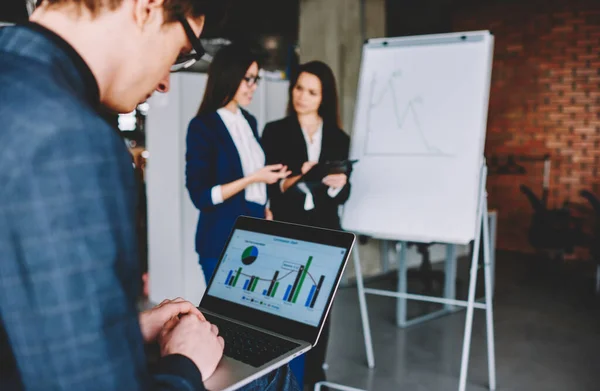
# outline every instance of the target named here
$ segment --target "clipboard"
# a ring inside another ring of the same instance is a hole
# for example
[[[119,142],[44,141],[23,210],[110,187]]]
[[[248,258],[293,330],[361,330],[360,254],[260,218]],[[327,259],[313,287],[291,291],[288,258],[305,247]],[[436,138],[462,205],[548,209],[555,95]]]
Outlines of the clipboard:
[[[311,190],[315,187],[321,185],[323,180],[327,175],[338,174],[345,174],[349,177],[352,171],[353,165],[358,162],[358,159],[349,160],[344,160],[328,161],[314,165],[308,172],[301,176],[296,185],[303,183]]]

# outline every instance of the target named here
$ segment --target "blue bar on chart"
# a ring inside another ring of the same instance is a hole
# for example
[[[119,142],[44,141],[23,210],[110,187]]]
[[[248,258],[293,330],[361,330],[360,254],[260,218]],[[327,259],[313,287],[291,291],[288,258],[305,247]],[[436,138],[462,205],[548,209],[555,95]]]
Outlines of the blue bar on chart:
[[[263,290],[263,295],[265,295],[266,297],[267,293],[267,290],[265,290],[267,289]]]
[[[311,289],[308,297],[305,304],[305,307],[310,307],[311,302],[316,289],[316,287],[314,284]]]
[[[246,290],[247,290],[250,280],[248,279],[247,279],[244,284],[243,289]]]
[[[291,288],[292,290],[292,285],[288,285],[288,289],[287,287],[283,300],[286,301],[287,301],[289,296],[290,296]]]
[[[226,281],[226,285],[231,285],[231,280],[233,272],[234,271],[230,270],[227,276]]]

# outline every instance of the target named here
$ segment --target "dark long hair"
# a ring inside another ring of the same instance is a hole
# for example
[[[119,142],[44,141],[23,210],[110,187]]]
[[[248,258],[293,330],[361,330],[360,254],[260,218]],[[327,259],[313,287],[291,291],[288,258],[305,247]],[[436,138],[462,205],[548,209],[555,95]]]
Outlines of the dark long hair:
[[[230,102],[234,97],[249,67],[255,62],[260,66],[258,55],[250,50],[247,46],[235,44],[231,44],[220,49],[213,58],[208,70],[208,78],[204,95],[198,111],[198,115],[216,111]]]
[[[318,110],[319,115],[323,118],[324,123],[332,123],[341,129],[342,127],[339,111],[338,96],[335,77],[330,67],[322,61],[312,61],[300,65],[290,82],[287,111],[288,115],[297,115],[293,105],[293,91],[301,73],[305,72],[318,77],[321,83],[322,93],[322,100]]]

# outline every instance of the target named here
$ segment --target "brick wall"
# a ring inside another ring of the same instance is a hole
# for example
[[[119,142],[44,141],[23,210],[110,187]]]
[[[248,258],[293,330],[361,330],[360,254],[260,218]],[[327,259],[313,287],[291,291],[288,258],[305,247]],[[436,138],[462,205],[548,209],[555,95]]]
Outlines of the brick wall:
[[[565,201],[584,203],[579,194],[580,189],[588,189],[600,193],[600,0],[546,1],[485,1],[465,4],[452,12],[453,31],[490,29],[495,37],[495,47],[486,150],[488,160],[493,156],[505,156],[512,153],[529,156],[550,154],[552,164],[549,199],[549,206],[561,206]],[[498,248],[523,251],[530,251],[526,236],[532,209],[518,188],[522,182],[541,195],[543,163],[519,162],[528,172],[524,175],[489,175],[488,186],[490,207],[499,210]]]

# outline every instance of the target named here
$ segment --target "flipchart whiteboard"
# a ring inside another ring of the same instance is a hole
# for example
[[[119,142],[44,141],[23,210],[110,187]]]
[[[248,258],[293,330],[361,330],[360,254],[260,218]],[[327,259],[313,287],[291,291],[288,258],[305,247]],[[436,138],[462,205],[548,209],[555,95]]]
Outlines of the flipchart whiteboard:
[[[354,167],[351,179],[352,187],[350,198],[343,208],[342,225],[344,229],[377,238],[428,243],[432,242],[466,244],[475,238],[478,198],[484,149],[494,41],[489,31],[469,32],[368,40],[363,48],[350,157],[359,161]]]

